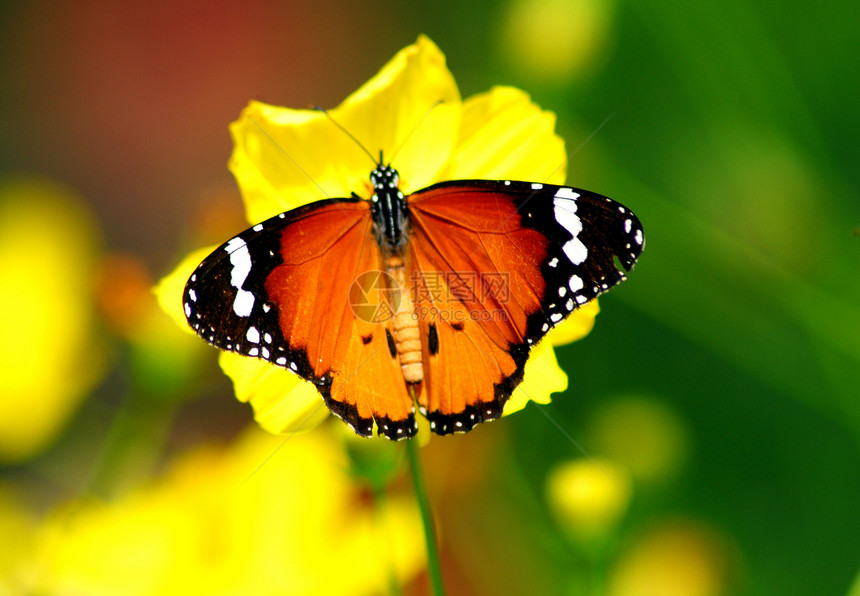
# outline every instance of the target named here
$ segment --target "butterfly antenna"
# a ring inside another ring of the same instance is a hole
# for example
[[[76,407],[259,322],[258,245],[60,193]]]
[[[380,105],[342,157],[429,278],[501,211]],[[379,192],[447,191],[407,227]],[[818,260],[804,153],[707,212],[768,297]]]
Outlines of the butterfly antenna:
[[[253,117],[249,116],[249,120],[257,127],[264,136],[268,138],[279,151],[303,174],[308,178],[308,180],[316,186],[324,196],[331,198],[331,196],[299,163],[285,150],[279,144]]]
[[[563,160],[561,164],[546,177],[545,181],[551,178],[558,171],[567,166],[569,162],[596,134],[614,117],[617,112],[617,110],[608,115],[600,125],[595,128],[589,136],[585,140],[581,142],[579,146]]]
[[[440,99],[430,106],[418,123],[414,126],[400,145],[395,151],[389,163],[392,163],[400,152],[415,133],[419,129],[435,108],[444,102],[444,100]]]
[[[375,165],[382,165],[381,160],[381,156],[379,163],[361,142],[344,127],[333,118],[326,109],[314,104],[313,109],[321,112],[340,130],[368,155]]]

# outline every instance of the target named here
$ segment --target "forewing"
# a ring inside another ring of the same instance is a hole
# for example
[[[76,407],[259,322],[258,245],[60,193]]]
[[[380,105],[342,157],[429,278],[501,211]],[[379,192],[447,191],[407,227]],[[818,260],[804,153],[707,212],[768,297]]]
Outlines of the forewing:
[[[331,411],[346,421],[359,435],[371,436],[375,419],[381,431],[395,439],[413,435],[415,431],[413,408],[395,356],[390,353],[384,317],[365,317],[362,312],[385,307],[385,287],[371,286],[362,289],[362,310],[355,310],[349,301],[355,285],[381,269],[381,256],[373,235],[369,203],[358,199],[332,199],[307,205],[257,224],[223,244],[201,263],[185,287],[184,308],[189,323],[205,340],[222,349],[265,360],[292,371],[316,386]]]
[[[627,208],[607,197],[575,188],[510,181],[457,181],[438,184],[411,195],[408,201],[412,231],[410,250],[414,294],[424,350],[425,386],[419,401],[436,433],[466,432],[479,422],[499,417],[509,396],[520,382],[531,347],[576,309],[625,279],[623,270],[631,269],[645,246],[641,223]]]

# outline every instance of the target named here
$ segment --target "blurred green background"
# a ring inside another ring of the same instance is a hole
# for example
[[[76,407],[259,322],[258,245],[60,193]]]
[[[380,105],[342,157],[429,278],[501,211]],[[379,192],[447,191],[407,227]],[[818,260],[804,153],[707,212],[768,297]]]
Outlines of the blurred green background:
[[[860,568],[860,154],[858,10],[853,2],[612,2],[576,0],[392,2],[323,0],[314,4],[198,2],[172,4],[5,2],[0,9],[0,168],[5,252],[19,254],[40,245],[41,216],[52,239],[64,238],[56,226],[82,219],[83,236],[37,258],[22,276],[3,277],[4,375],[8,380],[26,363],[38,368],[56,359],[18,342],[38,320],[53,320],[46,310],[69,306],[72,294],[90,297],[56,319],[87,321],[70,342],[75,358],[54,384],[75,393],[50,406],[8,390],[4,400],[2,494],[17,494],[32,527],[63,501],[93,494],[106,498],[157,478],[166,460],[204,441],[230,441],[252,418],[216,367],[214,352],[173,331],[148,302],[148,288],[191,248],[224,239],[242,227],[240,200],[225,165],[231,149],[227,128],[250,98],[290,107],[335,106],[422,32],[443,50],[464,97],[498,84],[517,85],[558,116],[558,131],[568,144],[568,183],[609,195],[634,209],[644,224],[648,247],[628,282],[603,299],[596,327],[587,338],[557,351],[571,387],[547,406],[536,406],[462,437],[435,439],[424,449],[430,489],[438,513],[449,594],[848,594]],[[562,463],[592,458],[620,468],[631,479],[616,516],[585,537],[554,512],[547,480]],[[22,585],[20,564],[0,556],[1,586],[13,594]],[[49,207],[16,237],[26,219],[9,205],[35,205],[45,197]],[[406,594],[426,594],[421,572],[404,582]],[[33,437],[15,438],[35,418],[50,418]],[[45,304],[24,301],[30,291],[48,297]]]

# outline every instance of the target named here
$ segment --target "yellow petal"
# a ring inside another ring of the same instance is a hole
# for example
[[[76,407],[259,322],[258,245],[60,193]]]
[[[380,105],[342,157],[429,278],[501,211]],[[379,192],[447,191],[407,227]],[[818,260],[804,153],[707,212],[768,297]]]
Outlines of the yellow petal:
[[[312,429],[325,419],[329,412],[316,388],[310,383],[287,370],[255,358],[251,358],[230,352],[222,352],[219,361],[222,369],[233,381],[236,398],[243,402],[249,402],[253,408],[256,421],[267,431],[276,434],[280,434],[304,431]]]
[[[327,198],[349,196],[351,190],[360,189],[360,184],[370,171],[370,162],[353,143],[320,112],[282,108],[252,101],[230,127],[235,146],[229,164],[240,188],[248,220],[255,223],[310,202]]]
[[[523,91],[510,87],[494,87],[491,91],[473,96],[464,101],[462,121],[456,151],[445,177],[452,179],[466,179],[470,178],[499,180],[503,179],[522,180],[556,184],[564,184],[567,161],[563,140],[555,133],[555,114],[542,110]]]
[[[444,56],[430,40],[421,36],[416,43],[402,50],[375,76],[329,114],[372,153],[373,159],[323,114],[313,110],[293,110],[252,101],[231,128],[235,146],[230,165],[242,192],[249,221],[254,223],[309,202],[326,198],[344,197],[367,188],[369,174],[380,149],[390,161],[410,134],[414,132],[397,155],[395,165],[401,170],[403,190],[423,187],[433,181],[450,156],[459,124],[459,94],[452,76],[445,66]],[[427,113],[440,100],[445,103]]]
[[[567,374],[559,367],[552,345],[547,341],[542,341],[532,349],[530,357],[525,366],[523,381],[514,391],[504,408],[504,415],[508,415],[524,408],[528,401],[544,404],[551,403],[551,394],[566,390],[568,382]]]
[[[214,251],[217,246],[211,246],[198,249],[189,254],[175,267],[173,271],[161,279],[153,291],[162,310],[171,317],[181,329],[189,333],[194,333],[188,324],[183,309],[183,296],[185,285],[197,266],[201,263],[203,259]]]
[[[546,338],[553,346],[559,346],[574,342],[586,336],[592,329],[594,325],[596,316],[599,312],[599,308],[598,301],[595,299],[587,303],[576,310],[561,324],[550,331]]]
[[[533,348],[525,367],[523,383],[515,390],[505,407],[503,414],[507,415],[522,409],[530,400],[543,405],[551,402],[551,394],[566,391],[568,384],[567,375],[558,364],[553,347],[573,342],[587,335],[593,326],[595,317],[599,310],[597,301],[593,300],[576,311],[565,321],[549,333],[543,341]]]
[[[402,190],[412,192],[438,181],[440,173],[448,162],[455,145],[460,124],[461,102],[458,88],[446,65],[445,56],[428,37],[421,35],[414,44],[401,50],[371,79],[344,101],[332,114],[375,155],[378,150],[383,150],[386,158],[400,172]]]

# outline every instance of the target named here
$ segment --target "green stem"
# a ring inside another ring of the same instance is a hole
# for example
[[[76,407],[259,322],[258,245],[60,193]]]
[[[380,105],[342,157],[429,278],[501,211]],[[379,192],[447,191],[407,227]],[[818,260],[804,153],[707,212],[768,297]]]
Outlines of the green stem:
[[[423,523],[427,555],[427,565],[433,596],[444,596],[445,592],[443,582],[435,526],[421,466],[418,442],[414,437],[406,440],[406,449],[408,454],[413,484]]]

